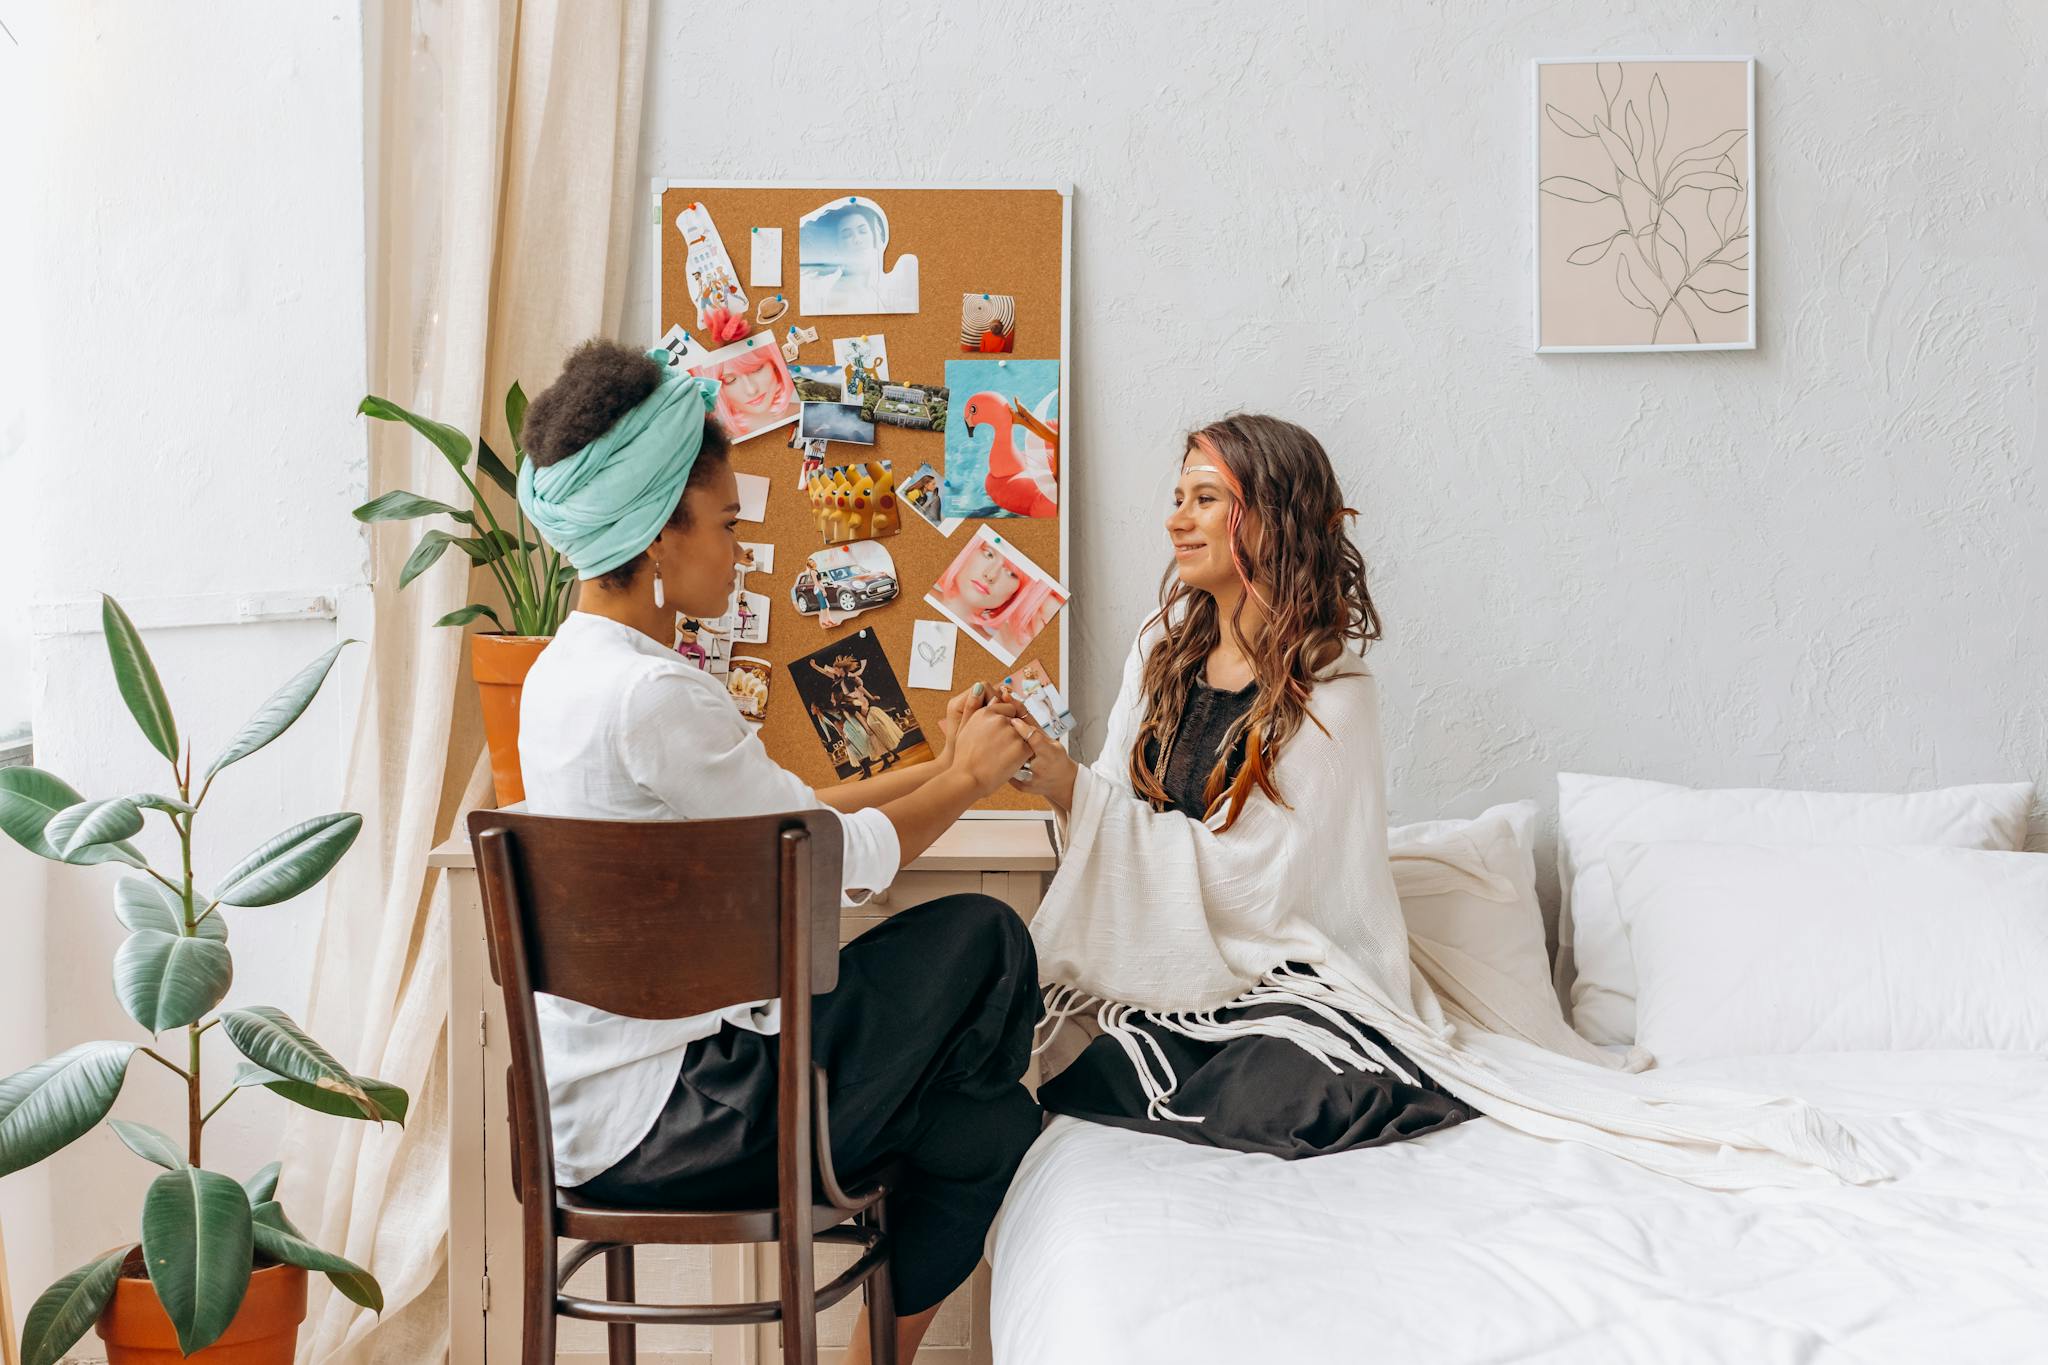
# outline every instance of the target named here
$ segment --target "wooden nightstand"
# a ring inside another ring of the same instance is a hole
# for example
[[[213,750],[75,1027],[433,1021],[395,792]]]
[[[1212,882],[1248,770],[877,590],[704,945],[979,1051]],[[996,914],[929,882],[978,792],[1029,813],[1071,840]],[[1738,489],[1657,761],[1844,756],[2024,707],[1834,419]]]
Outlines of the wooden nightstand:
[[[502,1364],[519,1361],[520,1211],[510,1187],[503,1073],[509,1062],[499,989],[490,977],[479,885],[469,843],[456,839],[434,850],[429,865],[446,870],[449,884],[449,955],[448,1099],[450,1116],[449,1267],[450,1358],[454,1365]],[[1029,920],[1057,863],[1051,822],[1038,819],[972,819],[959,822],[899,876],[889,891],[842,915],[842,944],[896,911],[950,894],[978,891],[1005,901]],[[637,1266],[637,1293],[648,1302],[757,1298],[775,1273],[772,1247],[642,1249]],[[639,1356],[644,1365],[753,1365],[778,1358],[778,1328],[641,1329]],[[986,1266],[944,1306],[918,1357],[932,1365],[986,1365],[990,1360]],[[558,1361],[598,1365],[606,1359],[602,1327],[564,1319]],[[849,1300],[822,1318],[820,1339],[827,1352],[841,1350],[848,1339],[858,1303]],[[591,1265],[585,1292],[602,1293],[601,1262]],[[838,1267],[820,1247],[821,1278]]]

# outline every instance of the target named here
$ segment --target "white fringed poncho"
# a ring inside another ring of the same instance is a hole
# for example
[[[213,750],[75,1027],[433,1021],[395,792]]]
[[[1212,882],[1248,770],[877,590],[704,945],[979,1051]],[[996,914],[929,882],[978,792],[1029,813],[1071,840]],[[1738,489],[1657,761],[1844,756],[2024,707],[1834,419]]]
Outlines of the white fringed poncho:
[[[1142,717],[1141,674],[1149,634],[1133,646],[1099,760],[1076,774],[1063,862],[1031,924],[1053,1028],[1086,1008],[1130,1056],[1156,1116],[1200,1121],[1170,1108],[1177,1078],[1134,1019],[1211,1042],[1250,1032],[1286,1036],[1330,1065],[1402,1071],[1347,1020],[1367,1023],[1460,1100],[1502,1123],[1539,1138],[1583,1143],[1700,1186],[1729,1189],[1879,1180],[1890,1173],[1860,1152],[1845,1129],[1805,1103],[1622,1073],[1598,1062],[1591,1047],[1540,1024],[1546,1011],[1498,973],[1466,973],[1409,940],[1389,859],[1378,687],[1360,659],[1347,652],[1312,689],[1309,721],[1286,743],[1272,774],[1286,807],[1254,794],[1234,827],[1222,834],[1177,812],[1156,812],[1129,787],[1126,764]],[[1217,1020],[1216,1010],[1266,1001],[1299,1004],[1327,1021],[1322,1029],[1289,1019]],[[1430,976],[1457,1002],[1448,1018]],[[1456,875],[1438,859],[1424,875]]]

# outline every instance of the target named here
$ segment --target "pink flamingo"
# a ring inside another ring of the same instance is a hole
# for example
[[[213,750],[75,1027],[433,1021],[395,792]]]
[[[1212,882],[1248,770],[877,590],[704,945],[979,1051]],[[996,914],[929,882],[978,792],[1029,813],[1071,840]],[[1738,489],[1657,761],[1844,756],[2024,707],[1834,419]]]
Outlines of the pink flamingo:
[[[995,427],[985,487],[992,500],[1006,511],[1018,516],[1048,518],[1058,516],[1057,493],[1059,422],[1023,408],[1016,400],[993,392],[979,392],[968,399],[962,414],[964,427],[971,436],[983,422]],[[1024,430],[1021,448],[1015,443],[1014,432],[1020,425]]]

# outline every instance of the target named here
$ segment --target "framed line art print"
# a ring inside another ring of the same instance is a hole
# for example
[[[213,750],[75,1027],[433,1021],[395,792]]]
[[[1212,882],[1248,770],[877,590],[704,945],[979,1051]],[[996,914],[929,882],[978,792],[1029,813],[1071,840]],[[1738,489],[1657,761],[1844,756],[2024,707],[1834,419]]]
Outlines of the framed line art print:
[[[1540,352],[1754,349],[1756,345],[1755,274],[1755,59],[1747,57],[1540,58],[1533,63],[1532,203],[1535,247],[1534,346]]]

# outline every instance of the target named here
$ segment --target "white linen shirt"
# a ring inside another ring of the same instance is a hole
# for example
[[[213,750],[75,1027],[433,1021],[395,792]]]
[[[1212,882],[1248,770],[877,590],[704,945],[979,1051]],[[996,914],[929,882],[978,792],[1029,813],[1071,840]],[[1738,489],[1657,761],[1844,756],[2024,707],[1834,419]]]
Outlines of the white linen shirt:
[[[658,820],[733,817],[822,808],[815,791],[770,758],[721,682],[634,628],[590,613],[574,612],[532,666],[522,692],[519,750],[528,810],[553,817]],[[675,1085],[687,1044],[716,1033],[723,1022],[764,1035],[779,1032],[779,1004],[761,1000],[679,1020],[641,1020],[540,994],[536,1005],[551,1111],[557,1180],[566,1187],[585,1183],[625,1157],[649,1131]],[[891,884],[900,864],[900,847],[894,826],[879,809],[843,815],[843,888],[851,903]],[[649,947],[689,951],[686,944]]]

